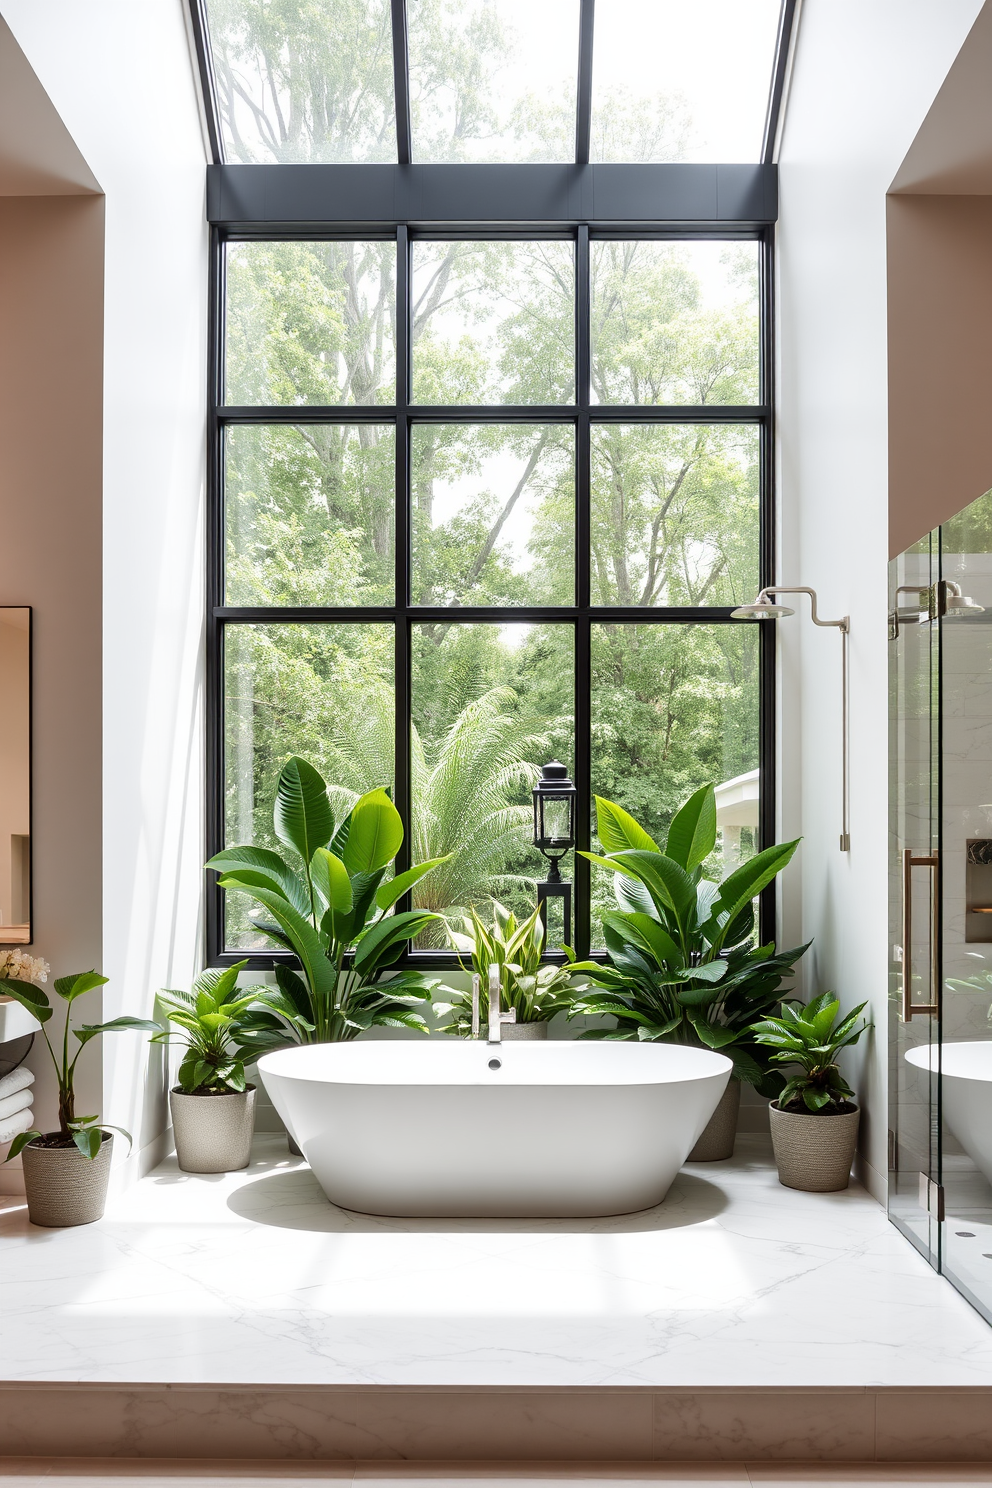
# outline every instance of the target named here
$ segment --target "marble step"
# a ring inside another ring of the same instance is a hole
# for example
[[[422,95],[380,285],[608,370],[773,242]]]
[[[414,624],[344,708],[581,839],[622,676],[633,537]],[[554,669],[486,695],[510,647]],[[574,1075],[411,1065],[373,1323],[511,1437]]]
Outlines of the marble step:
[[[173,1384],[20,1381],[0,1384],[0,1457],[42,1457],[363,1461],[720,1462],[992,1462],[992,1387],[865,1387],[565,1388]]]

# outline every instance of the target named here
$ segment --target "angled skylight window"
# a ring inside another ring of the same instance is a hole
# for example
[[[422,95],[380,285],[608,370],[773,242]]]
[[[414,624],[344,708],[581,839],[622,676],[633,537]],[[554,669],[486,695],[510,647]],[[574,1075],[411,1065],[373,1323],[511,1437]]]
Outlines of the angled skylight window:
[[[597,0],[594,31],[591,160],[602,162],[759,162],[774,61],[780,0],[608,0]]]
[[[579,0],[409,0],[409,45],[413,159],[422,162],[567,162],[574,159],[578,58]]]
[[[272,4],[262,0],[207,0],[215,78],[226,157],[234,163],[388,162],[397,160],[390,0],[308,0],[303,4]]]

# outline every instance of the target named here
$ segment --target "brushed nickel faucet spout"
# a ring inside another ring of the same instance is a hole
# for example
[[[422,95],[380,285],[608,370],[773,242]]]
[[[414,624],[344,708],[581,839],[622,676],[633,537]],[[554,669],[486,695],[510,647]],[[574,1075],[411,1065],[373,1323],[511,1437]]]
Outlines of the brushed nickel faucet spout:
[[[501,1026],[505,1023],[516,1023],[516,1008],[505,1012],[500,1009],[500,967],[496,962],[489,966],[489,999],[488,1044],[501,1044]]]

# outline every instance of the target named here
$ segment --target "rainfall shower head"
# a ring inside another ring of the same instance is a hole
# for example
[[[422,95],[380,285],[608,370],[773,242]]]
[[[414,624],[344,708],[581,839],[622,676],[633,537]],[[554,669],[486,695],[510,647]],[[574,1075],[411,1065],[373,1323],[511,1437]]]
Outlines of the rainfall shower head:
[[[794,615],[795,611],[787,606],[774,603],[770,598],[760,595],[753,603],[741,606],[732,611],[732,618],[762,620],[783,618]]]

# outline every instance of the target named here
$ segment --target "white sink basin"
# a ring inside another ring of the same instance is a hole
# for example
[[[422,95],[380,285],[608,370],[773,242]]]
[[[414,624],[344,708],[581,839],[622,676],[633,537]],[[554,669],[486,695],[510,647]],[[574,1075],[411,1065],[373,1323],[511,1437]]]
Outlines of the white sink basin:
[[[0,1044],[37,1031],[41,1025],[21,1004],[12,998],[0,996]]]

